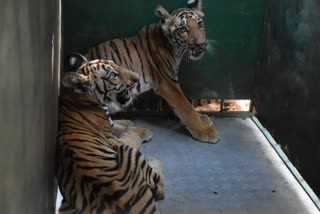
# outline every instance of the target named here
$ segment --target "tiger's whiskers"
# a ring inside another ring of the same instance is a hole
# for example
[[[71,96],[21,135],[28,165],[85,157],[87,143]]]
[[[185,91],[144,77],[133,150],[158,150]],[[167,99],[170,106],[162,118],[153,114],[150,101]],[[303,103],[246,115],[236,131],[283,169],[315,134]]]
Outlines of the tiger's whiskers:
[[[217,49],[218,43],[214,40],[208,40],[208,45],[207,43],[206,49],[210,55],[211,55],[215,56],[219,54],[218,47]]]

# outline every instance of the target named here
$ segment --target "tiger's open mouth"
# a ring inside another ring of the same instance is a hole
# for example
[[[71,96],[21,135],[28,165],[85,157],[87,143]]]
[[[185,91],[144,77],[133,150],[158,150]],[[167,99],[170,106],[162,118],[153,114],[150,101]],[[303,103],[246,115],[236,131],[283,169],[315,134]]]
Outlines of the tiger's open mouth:
[[[205,51],[205,48],[199,47],[194,47],[190,50],[191,52],[190,59],[195,60],[196,60],[200,59],[203,55]]]
[[[196,47],[197,48],[193,48],[192,51],[192,55],[194,56],[198,56],[202,54],[205,50],[204,48]]]
[[[126,104],[129,100],[130,102],[129,90],[125,90],[125,91],[117,96],[117,101],[122,105]]]
[[[122,93],[117,95],[117,100],[119,103],[120,104],[125,106],[125,105],[131,101],[132,95],[131,97],[131,92],[135,87],[138,84],[136,83],[133,84],[129,87],[125,89]]]

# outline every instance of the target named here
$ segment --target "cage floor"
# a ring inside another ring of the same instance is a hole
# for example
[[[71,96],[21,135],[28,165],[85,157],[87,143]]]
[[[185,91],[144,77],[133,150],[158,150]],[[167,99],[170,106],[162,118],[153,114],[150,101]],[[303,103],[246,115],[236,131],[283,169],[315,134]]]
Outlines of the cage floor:
[[[318,213],[317,208],[293,176],[253,121],[249,118],[245,119],[239,118],[214,118],[214,126],[218,129],[220,136],[220,142],[214,145],[203,143],[193,140],[178,121],[158,118],[146,118],[142,120],[133,120],[137,126],[148,128],[154,133],[152,141],[143,145],[141,150],[145,156],[151,156],[161,159],[163,163],[165,182],[165,199],[156,205],[162,214],[192,214],[196,213],[207,214],[270,214],[278,213],[285,214],[293,214]]]
[[[207,214],[273,214],[277,213],[286,214],[312,214],[319,213],[316,207],[264,136],[251,118],[214,118],[214,125],[220,133],[220,140],[218,144],[201,143],[192,139],[179,121],[156,117],[148,117],[144,118],[132,119],[137,126],[150,129],[153,133],[153,139],[148,143],[143,144],[141,150],[144,155],[159,158],[163,163],[165,182],[165,199],[157,203],[157,207],[162,214],[192,214],[196,213]],[[61,195],[56,204],[60,204]]]

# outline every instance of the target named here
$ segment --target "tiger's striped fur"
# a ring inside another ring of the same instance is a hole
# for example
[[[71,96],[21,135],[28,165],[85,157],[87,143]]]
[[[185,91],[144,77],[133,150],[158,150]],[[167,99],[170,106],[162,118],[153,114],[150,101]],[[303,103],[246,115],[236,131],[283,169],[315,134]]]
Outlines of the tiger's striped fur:
[[[190,0],[187,8],[180,8],[169,14],[165,8],[158,6],[155,11],[156,15],[160,18],[159,22],[144,27],[133,37],[121,39],[114,39],[100,44],[95,47],[90,48],[86,54],[87,58],[94,59],[99,58],[106,59],[110,59],[128,69],[135,71],[141,75],[138,84],[130,90],[132,95],[126,99],[112,99],[109,105],[111,113],[123,110],[131,104],[135,96],[152,89],[167,101],[181,121],[186,127],[194,138],[200,141],[214,143],[218,141],[218,135],[216,130],[211,126],[212,122],[208,116],[204,115],[199,115],[186,98],[183,93],[178,82],[178,72],[181,61],[185,58],[196,60],[201,58],[208,44],[205,33],[205,29],[203,19],[204,14],[201,10],[201,0]]]
[[[73,72],[66,73],[62,81],[63,89],[60,102],[59,117],[59,127],[57,139],[57,178],[63,200],[59,213],[94,213],[99,214],[110,213],[158,213],[154,202],[164,198],[163,185],[163,180],[160,163],[153,159],[146,159],[132,143],[123,141],[115,136],[112,126],[106,112],[106,106],[102,107],[106,99],[124,92],[137,78],[137,74],[127,70],[107,60],[97,60],[86,62]],[[152,169],[148,160],[157,164]]]

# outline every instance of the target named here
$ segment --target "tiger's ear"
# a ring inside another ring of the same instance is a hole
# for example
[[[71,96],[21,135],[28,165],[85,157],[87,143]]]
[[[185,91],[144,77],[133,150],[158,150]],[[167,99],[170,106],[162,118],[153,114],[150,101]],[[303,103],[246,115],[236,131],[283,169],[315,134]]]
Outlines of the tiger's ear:
[[[79,94],[84,94],[89,91],[92,87],[92,81],[90,81],[90,76],[84,76],[84,75],[71,72],[69,72],[65,74],[62,80],[62,85],[66,88],[73,89],[73,91]]]
[[[65,71],[68,72],[77,70],[80,67],[84,64],[88,62],[88,60],[82,55],[78,53],[74,52],[73,52],[66,58],[65,63]]]
[[[188,1],[188,5],[187,7],[191,9],[201,11],[202,7],[202,1],[200,0],[190,0]]]
[[[171,17],[171,16],[167,10],[162,6],[161,5],[157,5],[157,7],[155,9],[155,15],[161,19],[162,23],[165,23],[169,21]]]

